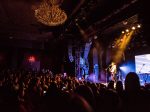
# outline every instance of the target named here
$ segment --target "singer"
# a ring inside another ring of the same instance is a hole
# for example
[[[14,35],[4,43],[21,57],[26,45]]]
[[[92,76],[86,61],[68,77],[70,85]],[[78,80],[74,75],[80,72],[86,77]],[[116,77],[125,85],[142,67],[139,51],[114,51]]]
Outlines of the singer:
[[[108,70],[108,71],[111,77],[111,80],[115,82],[117,81],[117,75],[116,77],[117,73],[117,66],[115,62],[113,62],[109,65]]]

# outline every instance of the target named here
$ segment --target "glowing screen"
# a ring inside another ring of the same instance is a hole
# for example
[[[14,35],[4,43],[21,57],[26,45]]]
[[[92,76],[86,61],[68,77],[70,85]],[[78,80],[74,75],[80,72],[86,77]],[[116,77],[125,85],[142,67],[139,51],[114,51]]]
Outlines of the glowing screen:
[[[138,73],[150,73],[150,54],[145,54],[143,55],[139,55],[135,56],[135,60],[136,72],[136,73],[140,74]]]

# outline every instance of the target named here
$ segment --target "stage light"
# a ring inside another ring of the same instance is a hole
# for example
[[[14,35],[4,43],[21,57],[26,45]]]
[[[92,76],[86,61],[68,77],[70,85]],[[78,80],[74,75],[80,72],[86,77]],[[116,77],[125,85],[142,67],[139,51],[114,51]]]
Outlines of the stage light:
[[[132,29],[133,30],[137,29],[133,26]]]
[[[135,72],[135,63],[132,61],[126,61],[126,62],[121,64],[121,66],[119,66],[119,70],[118,70],[121,75],[123,82],[126,76],[129,72]]]
[[[129,29],[126,29],[126,32],[129,32]]]
[[[136,26],[139,28],[141,28],[141,25],[139,24]]]
[[[119,66],[120,70],[121,70],[125,72],[129,69],[125,66],[121,66],[120,68]]]
[[[134,62],[127,61],[129,62],[122,64],[119,68],[121,71],[122,72],[125,74],[128,74],[130,72],[135,72],[135,67],[133,66],[135,66]]]
[[[126,32],[122,31],[122,35],[123,34]]]
[[[113,60],[118,63],[120,62],[123,56],[123,52],[125,51],[131,40],[132,35],[134,31],[133,30],[129,32],[128,32],[123,35],[122,34],[118,41],[118,43],[117,41],[118,45],[117,48],[121,50],[117,50],[115,54],[114,55]],[[125,30],[130,31],[128,29]]]

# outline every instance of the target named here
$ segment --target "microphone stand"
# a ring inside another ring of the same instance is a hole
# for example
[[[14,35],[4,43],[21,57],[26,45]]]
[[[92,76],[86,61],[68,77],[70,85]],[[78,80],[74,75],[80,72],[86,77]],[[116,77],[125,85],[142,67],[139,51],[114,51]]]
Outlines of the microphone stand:
[[[142,67],[140,68],[139,73],[140,74],[145,64],[142,65]],[[144,77],[143,77],[143,79],[146,84],[146,80],[144,79]],[[144,76],[142,75],[142,76]]]
[[[141,71],[143,68],[145,64],[143,64],[139,71],[139,73],[140,75]]]

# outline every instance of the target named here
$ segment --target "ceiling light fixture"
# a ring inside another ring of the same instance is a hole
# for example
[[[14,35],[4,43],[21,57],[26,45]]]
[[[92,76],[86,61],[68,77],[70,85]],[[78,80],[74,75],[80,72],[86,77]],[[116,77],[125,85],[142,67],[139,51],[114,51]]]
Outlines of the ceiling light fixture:
[[[43,0],[43,1],[37,8],[36,10],[35,8],[35,16],[38,21],[46,25],[51,26],[57,26],[64,23],[67,19],[67,15],[64,10],[63,10],[59,7],[60,3],[60,1],[63,1],[61,0]]]

